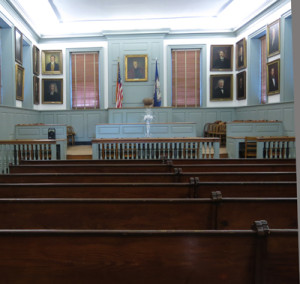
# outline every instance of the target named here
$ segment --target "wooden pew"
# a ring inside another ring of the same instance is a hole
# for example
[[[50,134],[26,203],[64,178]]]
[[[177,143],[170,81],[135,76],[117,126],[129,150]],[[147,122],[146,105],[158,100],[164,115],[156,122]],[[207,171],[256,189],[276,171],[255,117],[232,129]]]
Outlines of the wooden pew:
[[[296,181],[288,181],[284,182],[280,181],[274,182],[270,181],[244,182],[200,182],[198,178],[195,178],[195,186],[194,190],[196,198],[208,198],[213,191],[221,191],[223,197],[297,197],[297,185]]]
[[[211,198],[211,191],[221,191],[224,197],[297,197],[297,186],[296,181],[288,182],[204,182],[199,182],[198,177],[195,182],[193,178],[187,183],[150,183],[135,183],[56,183],[0,183],[0,198],[194,198]]]
[[[174,170],[173,165],[161,164],[152,165],[150,164],[135,164],[127,163],[129,164],[99,165],[75,164],[51,164],[43,165],[39,164],[35,165],[22,165],[10,166],[10,173],[152,173],[164,173],[173,172]]]
[[[0,183],[0,198],[193,198],[195,195],[195,186],[194,179],[188,183],[110,183],[41,183],[43,184],[35,183]],[[210,198],[211,192],[206,196]],[[288,198],[293,196],[284,196]]]
[[[181,199],[87,199],[74,198],[56,199],[43,198],[39,199],[20,198],[0,199],[0,229],[109,229],[132,230],[136,229],[143,230],[199,230],[222,229],[246,229],[253,220],[266,218],[273,228],[281,229],[288,228],[292,229],[297,228],[297,198],[222,198],[217,192],[213,194],[213,198]]]
[[[155,183],[160,182],[189,182],[191,177],[195,178],[198,177],[201,182],[208,181],[296,181],[296,172],[232,172],[184,172],[180,169],[175,168],[173,173],[75,173],[40,173],[6,174],[0,175],[0,183],[51,183],[55,182],[62,183],[71,183],[69,182],[78,183],[109,183],[114,182],[118,183],[139,182],[151,182]]]
[[[145,173],[149,172],[158,173],[170,172],[174,171],[174,166],[170,164],[161,164],[157,165],[145,164],[136,165],[128,163],[129,164],[99,165],[75,164],[51,164],[43,165],[39,164],[33,165],[11,165],[9,169],[11,173],[83,173],[129,173],[136,172]],[[177,166],[184,172],[280,172],[285,171],[292,172],[292,171],[296,172],[296,164],[255,164],[227,165],[225,164],[221,165],[209,164],[211,165],[199,164],[182,164]]]
[[[115,230],[111,231],[95,230],[81,231],[75,230],[0,230],[0,252],[1,282],[6,283],[40,283],[46,284],[59,283],[99,283],[99,279],[104,283],[125,283],[138,284],[168,283],[177,284],[188,283],[192,284],[205,283],[215,284],[219,283],[238,284],[261,284],[265,283],[280,284],[284,283],[299,284],[298,251],[298,230],[279,230],[269,229],[265,222],[256,222],[256,228],[245,230],[203,231],[199,230],[187,231],[136,231]]]
[[[211,164],[273,164],[271,163],[281,164],[285,163],[292,164],[296,164],[296,159],[223,159],[164,159],[153,160],[149,159],[133,160],[34,160],[21,160],[18,162],[22,165],[29,164],[80,164],[95,164],[100,165],[129,164],[133,165],[138,164],[163,164],[170,163],[174,165],[189,164],[206,164],[204,165]]]

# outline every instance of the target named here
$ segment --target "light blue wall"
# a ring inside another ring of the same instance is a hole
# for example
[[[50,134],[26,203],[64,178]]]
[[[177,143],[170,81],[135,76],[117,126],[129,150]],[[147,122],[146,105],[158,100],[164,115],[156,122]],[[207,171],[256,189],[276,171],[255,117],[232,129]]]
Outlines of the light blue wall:
[[[293,65],[294,61],[292,56],[293,52],[292,27],[292,19],[290,12],[282,16],[281,25],[282,32],[281,43],[281,66],[280,64],[281,77],[282,83],[281,81],[280,92],[281,93],[280,100],[283,102],[290,101],[294,101],[294,86]]]
[[[18,124],[23,124],[40,123],[40,113],[37,111],[12,107],[6,107],[0,106],[0,140],[6,140],[15,139],[15,125]]]
[[[288,103],[280,103],[263,105],[259,105],[248,107],[241,107],[236,109],[236,120],[274,120],[283,121],[283,129],[284,135],[289,136],[295,136],[294,113],[294,102]]]
[[[108,103],[108,107],[115,107],[115,94],[117,78],[117,65],[119,60],[124,94],[123,107],[139,107],[143,106],[143,99],[149,97],[153,97],[154,92],[155,70],[156,58],[158,63],[158,72],[160,77],[161,89],[164,87],[163,82],[164,81],[162,64],[163,52],[163,35],[157,34],[153,35],[138,35],[130,36],[114,35],[107,36],[108,42],[108,80],[109,84],[108,93],[109,100]],[[148,81],[144,82],[126,82],[124,73],[125,67],[125,55],[142,55],[144,54],[148,55]]]
[[[15,85],[15,56],[14,31],[11,27],[6,27],[1,30],[2,58],[2,70],[6,70],[1,72],[2,94],[2,101],[3,105],[12,106],[16,106]]]
[[[74,111],[70,110],[68,111],[41,111],[40,114],[39,122],[47,124],[65,124],[73,126],[76,133],[76,142],[87,142],[91,141],[91,139],[95,138],[95,129],[96,124],[103,123],[108,123],[108,110],[92,110],[86,111],[82,110],[78,110]]]
[[[86,38],[77,39],[71,38],[51,40],[42,40],[27,26],[27,34],[31,38],[23,38],[23,66],[25,70],[25,78],[24,101],[20,103],[15,101],[15,82],[14,25],[0,13],[2,65],[2,106],[0,106],[1,126],[0,139],[12,139],[14,135],[14,125],[20,123],[52,123],[73,125],[77,134],[75,139],[79,142],[89,141],[95,137],[95,125],[101,123],[121,123],[140,122],[145,111],[142,100],[147,97],[153,97],[155,73],[155,63],[157,58],[162,93],[167,107],[154,110],[156,119],[160,122],[195,122],[197,126],[197,136],[202,136],[205,123],[218,120],[227,121],[238,119],[276,119],[284,121],[284,130],[286,135],[294,135],[294,112],[293,107],[294,89],[293,85],[292,28],[291,11],[280,16],[281,22],[281,75],[280,102],[260,106],[259,67],[259,60],[257,55],[260,51],[257,37],[266,32],[266,25],[261,26],[254,31],[248,31],[253,21],[234,33],[216,34],[175,34],[162,30],[151,33],[119,34],[108,33],[92,39]],[[210,44],[216,43],[221,44],[224,39],[233,41],[243,33],[247,38],[247,60],[248,64],[247,73],[247,106],[239,106],[235,100],[225,107],[213,107],[208,107],[207,94],[209,90],[208,77],[210,73],[208,68],[210,55],[209,50]],[[66,72],[62,76],[66,90],[67,98],[66,109],[54,110],[55,106],[44,111],[45,105],[33,106],[32,76],[32,47],[35,41],[41,50],[52,44],[57,49],[64,49],[65,55]],[[201,48],[201,87],[202,101],[201,108],[171,108],[171,66],[170,53],[172,48]],[[70,70],[69,53],[73,51],[92,50],[96,50],[100,52],[100,106],[101,110],[70,110],[70,89],[69,84]],[[148,82],[125,82],[125,55],[148,54]],[[124,93],[123,110],[115,110],[115,91],[117,76],[117,62],[120,61]],[[28,25],[19,14],[9,9],[8,12],[24,26]],[[166,40],[170,42],[174,39],[182,43],[165,45]],[[108,98],[107,105],[108,109],[105,109],[104,97],[105,91]],[[97,47],[96,41],[100,45],[104,40],[108,47]],[[5,8],[9,4],[0,0],[0,4]],[[260,21],[266,14],[257,17]],[[43,107],[36,111],[35,107]]]
[[[95,136],[95,128],[96,124],[114,123],[126,123],[143,122],[143,118],[146,112],[146,108],[110,109],[106,110],[72,111],[38,111],[9,107],[0,106],[0,139],[14,139],[14,129],[16,124],[44,123],[47,124],[64,124],[71,125],[75,128],[77,142],[90,142]],[[205,123],[219,120],[227,122],[235,120],[276,120],[283,121],[283,127],[284,135],[294,136],[294,103],[275,103],[277,104],[259,105],[248,107],[228,108],[154,108],[153,111],[154,118],[153,122],[192,122],[196,123],[196,132],[198,137],[203,136],[203,130]]]

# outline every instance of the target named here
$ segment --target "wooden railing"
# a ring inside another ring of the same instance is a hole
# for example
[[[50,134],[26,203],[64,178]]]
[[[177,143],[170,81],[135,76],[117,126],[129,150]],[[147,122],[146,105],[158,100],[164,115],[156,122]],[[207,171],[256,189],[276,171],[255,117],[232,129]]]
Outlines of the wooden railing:
[[[10,164],[14,165],[18,165],[20,160],[56,160],[57,155],[56,146],[56,140],[45,140],[0,140],[0,174],[9,173],[9,166]]]
[[[285,137],[281,136],[275,137],[255,137],[252,141],[252,142],[256,142],[256,158],[275,159],[295,159],[296,157],[296,150],[295,137]]]
[[[202,138],[142,138],[106,139],[96,139],[92,140],[93,155],[93,159],[98,160],[108,160],[112,159],[117,160],[130,159],[134,160],[141,159],[161,159],[165,158],[170,159],[202,159],[219,158],[220,138]]]

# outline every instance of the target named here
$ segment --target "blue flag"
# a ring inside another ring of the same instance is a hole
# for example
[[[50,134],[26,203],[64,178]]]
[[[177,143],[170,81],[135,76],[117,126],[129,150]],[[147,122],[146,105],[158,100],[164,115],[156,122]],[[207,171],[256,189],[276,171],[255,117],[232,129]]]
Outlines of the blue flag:
[[[154,107],[160,107],[161,105],[161,100],[160,85],[158,72],[157,61],[156,62],[156,67],[155,80],[155,84],[154,101]]]

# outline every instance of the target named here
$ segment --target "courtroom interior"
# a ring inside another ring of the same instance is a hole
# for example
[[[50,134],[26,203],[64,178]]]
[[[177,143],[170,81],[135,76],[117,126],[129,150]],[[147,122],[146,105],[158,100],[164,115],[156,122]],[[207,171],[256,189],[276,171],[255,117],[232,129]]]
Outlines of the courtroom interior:
[[[292,0],[211,0],[165,1],[45,0],[0,0],[0,241],[0,270],[5,283],[97,283],[256,283],[299,283],[298,227],[296,155],[296,81],[293,37],[295,30]]]

